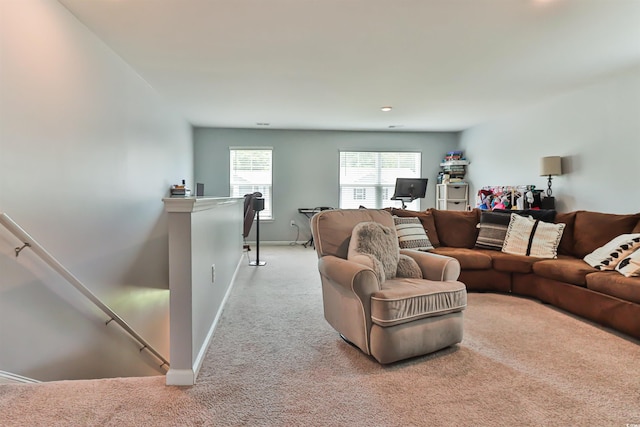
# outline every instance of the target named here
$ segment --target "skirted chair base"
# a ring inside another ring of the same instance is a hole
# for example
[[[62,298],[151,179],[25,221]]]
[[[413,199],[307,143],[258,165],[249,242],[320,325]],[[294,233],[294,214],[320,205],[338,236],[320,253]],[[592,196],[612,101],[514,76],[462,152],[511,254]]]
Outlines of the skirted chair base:
[[[463,338],[463,315],[462,311],[431,317],[412,322],[385,328],[373,324],[370,334],[371,348],[371,354],[380,364],[386,364],[434,352],[461,342]]]

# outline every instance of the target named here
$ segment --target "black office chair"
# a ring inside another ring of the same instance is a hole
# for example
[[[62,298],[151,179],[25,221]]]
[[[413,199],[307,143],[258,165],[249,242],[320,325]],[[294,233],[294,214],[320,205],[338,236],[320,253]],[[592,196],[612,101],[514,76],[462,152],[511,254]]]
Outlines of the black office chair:
[[[244,194],[244,218],[243,237],[245,241],[242,249],[250,250],[250,246],[246,242],[248,236],[254,222],[255,214],[254,203],[254,199],[258,198],[262,198],[262,192],[253,192],[255,193]]]

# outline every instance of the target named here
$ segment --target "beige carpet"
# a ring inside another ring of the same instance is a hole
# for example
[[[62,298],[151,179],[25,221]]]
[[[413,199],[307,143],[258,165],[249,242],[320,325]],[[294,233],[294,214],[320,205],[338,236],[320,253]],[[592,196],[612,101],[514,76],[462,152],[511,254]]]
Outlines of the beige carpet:
[[[621,426],[640,423],[640,347],[638,343],[531,300],[496,294],[470,294],[465,320],[465,337],[462,344],[438,353],[385,367],[379,365],[342,341],[323,319],[319,281],[314,250],[297,247],[263,247],[260,254],[267,267],[243,266],[195,386],[187,388],[165,387],[163,377],[58,382],[35,385],[0,385],[0,426],[242,426]]]

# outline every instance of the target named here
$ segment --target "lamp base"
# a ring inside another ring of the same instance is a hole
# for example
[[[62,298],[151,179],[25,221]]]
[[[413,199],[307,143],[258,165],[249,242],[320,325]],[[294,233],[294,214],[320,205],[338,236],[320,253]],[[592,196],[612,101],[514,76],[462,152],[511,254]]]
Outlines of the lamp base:
[[[548,177],[548,187],[546,191],[547,198],[552,196],[551,184],[552,186],[552,177],[550,174]]]
[[[252,261],[248,264],[251,266],[265,266],[266,264],[266,262],[264,261]]]

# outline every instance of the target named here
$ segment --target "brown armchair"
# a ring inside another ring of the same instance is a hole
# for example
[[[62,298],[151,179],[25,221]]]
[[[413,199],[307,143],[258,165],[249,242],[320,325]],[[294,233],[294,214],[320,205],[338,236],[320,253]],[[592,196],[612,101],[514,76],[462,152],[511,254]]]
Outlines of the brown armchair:
[[[413,250],[400,250],[401,254],[408,255],[416,261],[424,278],[392,278],[380,283],[379,278],[372,268],[347,259],[353,227],[362,222],[376,222],[395,231],[394,219],[386,210],[357,209],[321,211],[312,218],[311,227],[319,260],[318,265],[322,283],[324,314],[327,321],[346,340],[384,364],[433,352],[463,341],[463,311],[466,306],[466,286],[457,280],[461,266],[454,258]]]

